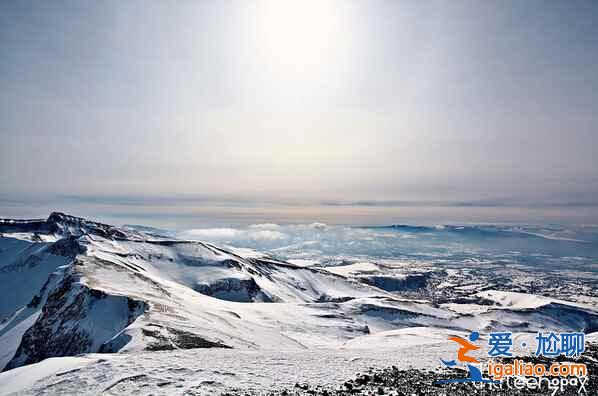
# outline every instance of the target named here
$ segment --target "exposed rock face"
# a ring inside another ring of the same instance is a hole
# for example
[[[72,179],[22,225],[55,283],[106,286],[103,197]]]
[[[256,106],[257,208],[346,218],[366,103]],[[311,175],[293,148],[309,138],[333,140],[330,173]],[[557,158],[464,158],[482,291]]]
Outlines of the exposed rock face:
[[[48,249],[48,253],[54,254],[54,255],[66,257],[73,258],[80,254],[84,254],[86,250],[85,246],[81,245],[78,241],[77,237],[70,235],[49,245]]]
[[[460,289],[450,300],[425,301],[422,297],[446,279],[446,272],[412,271],[369,263],[357,263],[334,267],[306,268],[281,261],[270,255],[244,249],[223,248],[204,242],[173,239],[89,221],[54,212],[47,220],[0,220],[0,306],[0,371],[36,362],[49,357],[73,355],[90,352],[109,352],[134,353],[144,351],[197,348],[302,349],[314,347],[339,347],[354,339],[407,327],[435,327],[454,330],[516,330],[535,331],[549,329],[595,331],[598,327],[598,310],[592,306],[516,293],[450,288],[451,293]],[[412,294],[418,298],[405,298]]]
[[[46,221],[47,226],[50,230],[53,233],[65,236],[70,235],[78,236],[87,234],[91,234],[110,239],[143,239],[139,234],[132,232],[126,232],[120,228],[92,221],[58,212],[53,212]]]
[[[146,350],[155,351],[181,349],[204,348],[212,348],[216,347],[221,348],[231,348],[231,347],[220,342],[215,342],[209,341],[197,335],[190,332],[173,328],[153,324],[153,325],[148,326],[142,330],[144,336],[152,340],[146,348]]]
[[[258,301],[263,302],[271,302],[272,298],[261,290],[253,278],[223,278],[209,284],[199,284],[193,289],[203,294],[230,301],[243,302],[254,302]]]
[[[365,275],[360,278],[363,282],[377,287],[384,290],[392,292],[395,291],[414,290],[424,288],[427,284],[429,274],[417,274],[401,277],[378,275]]]
[[[26,291],[5,308],[6,326],[0,329],[0,337],[12,328],[18,328],[21,333],[12,338],[15,350],[9,360],[0,361],[0,368],[5,370],[37,362],[49,357],[68,356],[84,353],[198,348],[228,348],[239,345],[253,347],[267,338],[254,331],[246,331],[247,319],[261,322],[250,325],[294,346],[301,344],[279,333],[279,328],[292,329],[302,327],[303,323],[295,324],[294,309],[284,315],[284,326],[269,307],[242,317],[229,302],[320,302],[321,287],[342,285],[344,294],[371,293],[371,291],[334,274],[298,267],[266,257],[245,257],[207,243],[169,239],[111,226],[60,213],[52,213],[47,220],[0,220],[1,246],[7,246],[12,252],[11,262],[0,262],[0,277],[4,273],[6,279],[16,279],[14,285],[16,289],[28,279]],[[362,331],[362,325],[338,316],[344,332]],[[327,301],[344,300],[352,297],[332,295]],[[325,324],[324,332],[335,327]],[[314,314],[305,308],[308,319]]]
[[[48,357],[67,356],[88,352],[99,352],[103,344],[107,342],[132,322],[145,311],[146,307],[142,301],[137,301],[125,296],[108,295],[102,291],[91,289],[79,283],[75,274],[71,271],[56,288],[50,292],[42,309],[41,315],[32,327],[25,332],[15,355],[5,368],[5,370],[24,365],[38,362]]]
[[[22,335],[17,349],[13,357],[3,369],[8,369],[40,361],[48,357],[75,355],[80,353],[101,351],[103,344],[108,342],[147,310],[147,303],[141,299],[134,299],[124,294],[110,294],[90,283],[84,275],[93,270],[94,265],[86,265],[84,260],[78,259],[86,257],[88,242],[87,237],[113,239],[142,240],[139,234],[114,227],[59,213],[53,213],[45,220],[14,220],[0,219],[0,236],[18,232],[32,236],[23,240],[6,240],[10,249],[17,253],[8,256],[0,264],[0,276],[4,277],[3,284],[17,292],[6,291],[2,297],[12,301],[13,305],[7,305],[2,313],[6,315],[27,301],[21,314],[5,318],[6,325],[0,336],[14,327],[18,327],[18,321],[27,315],[38,315],[36,321]]]
[[[109,225],[91,221],[59,212],[54,212],[46,219],[19,220],[9,219],[0,219],[0,233],[14,233],[18,232],[40,234],[53,234],[61,237],[72,236],[79,236],[87,234],[91,234],[103,237],[109,239],[137,239],[142,241],[143,237],[137,233]]]

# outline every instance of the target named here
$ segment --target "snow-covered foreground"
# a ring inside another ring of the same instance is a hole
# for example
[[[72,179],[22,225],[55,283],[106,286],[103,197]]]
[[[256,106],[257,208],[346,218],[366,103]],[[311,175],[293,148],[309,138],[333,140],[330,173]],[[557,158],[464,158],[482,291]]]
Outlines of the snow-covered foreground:
[[[180,394],[187,393],[213,395],[231,388],[242,388],[272,390],[278,387],[291,387],[298,382],[337,386],[358,372],[362,372],[371,367],[385,367],[390,365],[424,367],[437,365],[437,356],[441,355],[446,346],[440,345],[427,345],[402,349],[362,350],[338,350],[318,349],[303,351],[264,351],[199,349],[175,351],[145,352],[138,354],[92,354],[82,357],[52,358],[33,365],[19,368],[0,374],[0,395],[18,391],[23,394]]]
[[[0,394],[44,395],[63,394],[98,394],[111,395],[134,394],[211,395],[246,390],[269,392],[292,388],[297,384],[308,384],[340,389],[346,380],[371,368],[383,368],[393,366],[403,369],[409,368],[435,370],[439,369],[439,358],[454,356],[457,348],[446,340],[448,335],[464,335],[458,332],[431,328],[410,328],[381,333],[349,342],[344,347],[332,349],[320,348],[305,350],[252,350],[204,349],[146,352],[131,354],[87,354],[75,357],[50,358],[35,364],[0,373]],[[515,335],[516,345],[533,339],[534,334],[523,333]],[[598,346],[598,334],[588,335],[588,341]],[[526,352],[519,347],[514,348],[515,355],[525,356]],[[488,347],[483,347],[479,355],[484,355]]]
[[[301,244],[285,249],[296,254],[288,261],[274,249],[266,252],[162,236],[153,232],[106,225],[54,212],[47,220],[0,220],[0,369],[0,394],[21,391],[32,394],[81,393],[182,393],[189,392],[213,394],[228,388],[267,389],[274,386],[306,382],[333,385],[370,366],[437,367],[440,357],[455,353],[447,338],[453,335],[466,336],[469,332],[512,331],[527,337],[535,331],[584,331],[588,333],[598,331],[598,315],[593,276],[580,277],[581,271],[557,284],[537,269],[532,277],[528,269],[503,259],[481,259],[432,261],[410,258],[343,257],[333,265],[329,259],[300,258]],[[259,232],[272,231],[263,225]]]

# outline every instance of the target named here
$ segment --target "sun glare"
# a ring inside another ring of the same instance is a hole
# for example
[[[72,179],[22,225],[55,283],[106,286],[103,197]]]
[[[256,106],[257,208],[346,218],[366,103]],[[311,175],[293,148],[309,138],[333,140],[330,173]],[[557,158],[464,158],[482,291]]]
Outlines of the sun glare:
[[[301,1],[287,0],[261,0],[257,6],[257,40],[259,55],[263,57],[265,61],[284,70],[308,71],[310,69],[318,69],[338,52],[342,38],[339,32],[340,20],[336,1],[328,0],[305,0]]]

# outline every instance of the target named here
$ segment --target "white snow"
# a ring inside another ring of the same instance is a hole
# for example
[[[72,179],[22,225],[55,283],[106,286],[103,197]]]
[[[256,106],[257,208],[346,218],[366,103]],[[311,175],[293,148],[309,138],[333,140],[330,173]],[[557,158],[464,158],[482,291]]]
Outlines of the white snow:
[[[0,237],[0,281],[2,297],[0,301],[0,320],[5,318],[31,301],[32,297],[38,292],[51,274],[70,260],[66,258],[50,254],[46,250],[46,244],[40,243],[32,243],[27,241],[5,237]]]
[[[234,386],[266,388],[305,380],[322,384],[343,381],[369,366],[437,367],[439,357],[455,352],[448,336],[502,329],[532,332],[541,329],[573,329],[583,324],[596,329],[598,313],[594,303],[583,304],[529,294],[479,289],[486,284],[475,277],[475,271],[447,269],[434,292],[458,291],[464,302],[438,303],[426,294],[415,296],[385,291],[368,283],[385,278],[415,284],[428,276],[433,266],[422,260],[336,256],[333,261],[340,266],[330,266],[324,255],[317,259],[301,251],[317,252],[328,249],[327,240],[306,240],[320,233],[335,233],[344,244],[371,243],[371,231],[341,228],[317,224],[298,226],[257,225],[245,228],[240,234],[234,229],[198,229],[192,236],[210,235],[215,238],[253,238],[262,244],[277,243],[282,237],[287,245],[265,253],[251,249],[216,246],[205,242],[161,239],[137,234],[132,237],[111,238],[92,230],[106,226],[75,221],[61,230],[73,233],[87,250],[75,259],[48,253],[49,242],[35,242],[31,233],[0,236],[0,283],[4,288],[0,302],[0,342],[0,368],[12,359],[26,330],[48,313],[41,311],[49,290],[56,288],[66,268],[71,269],[76,284],[56,303],[71,304],[82,290],[98,294],[61,326],[67,332],[75,326],[92,340],[87,352],[95,352],[108,341],[120,353],[49,359],[0,374],[0,394],[21,391],[25,394],[74,392],[84,394],[103,392],[107,394],[161,393],[176,394],[200,390],[207,392]],[[185,332],[206,341],[235,348],[181,350],[172,332]],[[147,352],[161,336],[172,351]],[[143,302],[145,311],[131,318],[131,301]],[[492,260],[470,259],[471,268],[492,264]],[[287,262],[279,261],[277,253],[293,251],[295,256]],[[397,239],[394,233],[379,233],[378,238]],[[36,294],[43,301],[27,306]],[[303,235],[305,240],[290,238],[296,234]]]
[[[180,395],[194,393],[205,395],[214,395],[230,387],[272,390],[279,386],[293,387],[296,382],[304,382],[338,386],[358,372],[363,372],[370,367],[387,367],[391,365],[406,367],[434,368],[439,366],[438,357],[454,354],[453,346],[445,342],[435,344],[413,345],[400,347],[390,346],[384,349],[317,349],[290,351],[266,350],[226,350],[206,349],[128,354],[92,354],[74,358],[52,358],[37,364],[0,373],[0,395],[18,391],[20,395],[33,395],[42,391],[60,394],[92,395],[99,394],[113,395],[159,394]],[[26,374],[31,368],[31,376]]]
[[[41,362],[23,367],[19,367],[0,374],[0,394],[4,395],[8,395],[12,393],[20,393],[25,391],[39,381],[50,376],[55,378],[60,377],[65,370],[72,370],[84,367],[90,363],[98,360],[88,357],[62,357],[58,358],[48,358]],[[77,392],[77,388],[73,388],[70,392]]]
[[[553,303],[572,306],[594,311],[597,308],[589,305],[560,300],[536,295],[523,293],[493,290],[487,290],[482,292],[477,293],[476,296],[492,301],[499,305],[501,307],[513,309],[522,309],[520,310],[538,308]]]
[[[409,327],[401,329],[384,331],[355,338],[346,342],[342,347],[349,349],[374,349],[383,350],[387,348],[391,345],[397,347],[409,347],[419,345],[438,344],[449,343],[448,338],[454,336],[467,337],[467,332],[431,327]]]
[[[314,266],[319,264],[319,261],[311,259],[302,259],[298,258],[296,259],[290,259],[286,261],[290,263],[300,267],[309,267]]]
[[[21,341],[22,336],[36,321],[41,311],[24,307],[15,313],[10,320],[0,326],[0,367],[4,367],[13,357]]]
[[[377,273],[381,272],[380,266],[373,263],[365,262],[360,262],[352,264],[339,266],[329,267],[324,268],[325,270],[339,275],[346,276],[355,276],[360,274],[369,273]]]

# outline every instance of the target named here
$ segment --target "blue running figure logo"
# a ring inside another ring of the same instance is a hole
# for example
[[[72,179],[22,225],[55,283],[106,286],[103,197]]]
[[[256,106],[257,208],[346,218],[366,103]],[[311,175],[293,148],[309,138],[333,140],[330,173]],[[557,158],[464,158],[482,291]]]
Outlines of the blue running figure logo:
[[[455,367],[458,361],[462,363],[467,363],[467,367],[470,375],[466,378],[442,380],[434,382],[440,384],[462,382],[474,382],[495,383],[499,382],[484,378],[479,368],[473,365],[472,363],[480,363],[480,361],[474,357],[468,356],[468,353],[480,349],[480,347],[472,343],[479,339],[479,333],[474,331],[468,337],[469,341],[460,337],[450,337],[449,340],[458,343],[460,347],[457,355],[457,359],[449,360],[439,359],[446,367]]]

